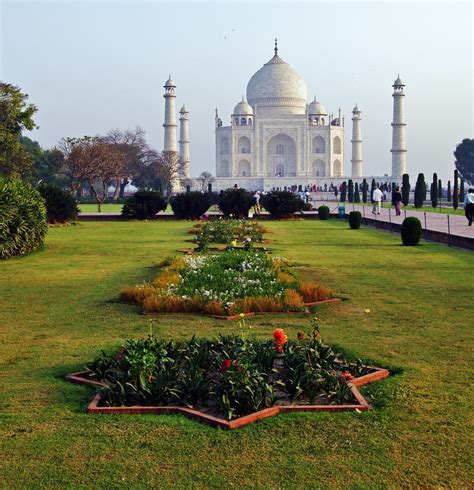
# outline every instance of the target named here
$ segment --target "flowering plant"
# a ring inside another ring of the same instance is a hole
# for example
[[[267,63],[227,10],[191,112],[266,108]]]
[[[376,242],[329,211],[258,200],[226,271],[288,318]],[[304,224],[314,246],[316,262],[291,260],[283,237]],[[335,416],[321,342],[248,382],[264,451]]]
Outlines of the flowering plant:
[[[288,338],[283,329],[279,328],[278,328],[274,330],[273,335],[274,340],[275,344],[275,349],[277,353],[282,353],[283,351],[283,346],[288,340]]]

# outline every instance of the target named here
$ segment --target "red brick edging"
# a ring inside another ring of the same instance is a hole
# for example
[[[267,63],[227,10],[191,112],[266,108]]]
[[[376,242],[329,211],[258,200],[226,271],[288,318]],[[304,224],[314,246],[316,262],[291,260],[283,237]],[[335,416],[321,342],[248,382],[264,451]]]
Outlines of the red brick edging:
[[[287,412],[325,411],[329,412],[340,411],[368,411],[371,407],[360,392],[358,387],[386,378],[390,375],[387,369],[374,367],[374,372],[355,379],[348,384],[357,403],[345,405],[284,405],[271,407],[230,421],[206,414],[194,409],[177,406],[142,406],[114,407],[100,406],[101,398],[99,392],[94,396],[87,409],[88,414],[182,414],[190,418],[207,424],[213,427],[217,427],[228,430],[236,429],[260,420]],[[65,376],[67,380],[76,383],[104,386],[104,384],[87,378],[90,371],[82,371]]]

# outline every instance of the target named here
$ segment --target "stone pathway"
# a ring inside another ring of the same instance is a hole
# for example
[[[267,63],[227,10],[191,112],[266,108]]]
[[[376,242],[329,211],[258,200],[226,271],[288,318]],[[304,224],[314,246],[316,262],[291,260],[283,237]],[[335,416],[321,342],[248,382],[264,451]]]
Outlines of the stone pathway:
[[[401,224],[405,217],[417,217],[421,223],[424,230],[425,228],[425,215],[426,217],[426,230],[435,231],[448,234],[448,215],[449,217],[449,227],[451,235],[454,235],[474,238],[474,226],[469,226],[465,216],[428,212],[410,210],[404,211],[402,205],[401,216],[396,216],[394,208],[381,208],[381,214],[376,216],[372,212],[372,204],[361,205],[346,203],[345,207],[347,215],[352,210],[360,211],[365,217],[393,223]],[[337,212],[338,203],[334,201],[324,202],[317,201],[312,204],[317,208],[321,205],[325,204],[333,211]]]

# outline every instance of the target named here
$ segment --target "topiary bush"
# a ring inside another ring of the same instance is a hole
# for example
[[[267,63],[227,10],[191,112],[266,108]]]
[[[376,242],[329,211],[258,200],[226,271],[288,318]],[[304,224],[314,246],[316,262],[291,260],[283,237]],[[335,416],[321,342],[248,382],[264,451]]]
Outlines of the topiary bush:
[[[207,211],[211,205],[211,200],[209,194],[204,194],[197,191],[193,191],[175,195],[170,200],[170,202],[173,212],[177,218],[190,219],[197,219]]]
[[[68,221],[76,219],[79,211],[75,198],[65,191],[57,187],[51,185],[43,184],[38,189],[38,190],[45,201],[47,214],[47,220],[51,223],[64,223]]]
[[[167,206],[166,200],[161,195],[159,192],[149,191],[137,191],[134,195],[126,199],[125,203],[122,209],[122,215],[129,218],[141,220],[154,218],[159,211],[164,211]]]
[[[401,228],[401,236],[403,245],[410,246],[414,246],[418,244],[421,238],[422,234],[422,228],[421,223],[419,219],[415,217],[409,217],[404,219]]]
[[[262,206],[269,212],[272,217],[279,218],[291,217],[295,212],[304,210],[306,204],[300,197],[289,191],[272,191],[262,196],[260,201]]]
[[[0,258],[2,259],[25,254],[38,249],[42,244],[47,231],[46,209],[44,201],[39,192],[30,185],[16,178],[6,178],[0,177]]]
[[[349,224],[351,229],[359,229],[362,223],[362,216],[360,212],[358,211],[351,211],[349,215]]]
[[[328,220],[330,215],[330,210],[328,206],[323,205],[318,208],[318,213],[320,221],[321,220]]]
[[[249,192],[242,188],[231,188],[222,192],[218,197],[218,205],[223,214],[228,217],[231,216],[237,218],[244,218],[248,217],[248,213],[253,204],[253,195]]]

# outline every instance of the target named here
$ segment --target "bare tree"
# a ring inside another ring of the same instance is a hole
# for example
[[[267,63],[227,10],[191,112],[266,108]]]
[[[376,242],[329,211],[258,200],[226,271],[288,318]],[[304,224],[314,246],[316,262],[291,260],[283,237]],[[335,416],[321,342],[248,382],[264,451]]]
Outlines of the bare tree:
[[[200,175],[198,179],[200,181],[201,185],[201,189],[203,192],[207,192],[209,184],[211,184],[214,180],[214,178],[210,172],[205,171],[200,174]]]
[[[172,193],[177,191],[180,183],[180,176],[182,173],[182,165],[179,154],[178,152],[162,152],[161,154],[157,154],[157,158],[156,162],[158,173],[166,187],[166,195],[169,197]]]

